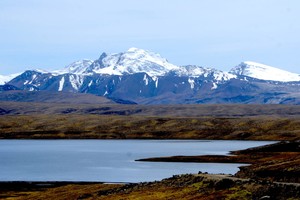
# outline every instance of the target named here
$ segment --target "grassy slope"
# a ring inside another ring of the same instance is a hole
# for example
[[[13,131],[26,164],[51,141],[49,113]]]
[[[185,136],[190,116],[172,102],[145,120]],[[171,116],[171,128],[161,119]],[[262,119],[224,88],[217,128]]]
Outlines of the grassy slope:
[[[0,138],[98,138],[102,139],[111,138],[121,139],[125,138],[156,139],[237,139],[260,140],[292,140],[300,138],[300,106],[278,105],[162,105],[158,106],[128,105],[71,104],[33,103],[0,102]]]
[[[57,115],[43,114],[41,115],[8,115],[0,116],[0,138],[71,138],[124,139],[219,139],[262,140],[291,140],[300,139],[300,117],[292,117],[294,118],[268,116],[223,118],[217,117],[156,117],[136,116],[102,115],[84,114],[86,115],[73,114]]]
[[[291,117],[300,115],[300,105],[255,105],[247,104],[249,105],[241,104],[208,104],[186,105],[131,105],[109,104],[105,104],[102,100],[101,103],[87,103],[83,104],[75,103],[50,103],[18,102],[10,102],[0,101],[0,109],[8,112],[8,114],[15,115],[23,114],[23,115],[46,114],[86,114],[109,115],[141,116],[166,117],[208,117],[206,116],[215,117],[242,117],[249,116],[247,117],[260,116],[270,116]],[[5,115],[5,112],[1,113]]]
[[[15,197],[12,199],[55,199],[59,200],[66,199],[103,199],[107,200],[124,199],[138,199],[142,200],[147,199],[199,199],[207,200],[212,199],[225,199],[232,200],[259,199],[263,197],[271,197],[268,199],[278,199],[282,200],[291,199],[300,199],[300,185],[295,184],[291,185],[274,183],[236,178],[218,175],[198,174],[200,175],[184,175],[176,176],[157,182],[121,185],[85,184],[71,184],[49,188],[36,188],[35,186],[31,186],[25,191],[2,191],[2,198]]]

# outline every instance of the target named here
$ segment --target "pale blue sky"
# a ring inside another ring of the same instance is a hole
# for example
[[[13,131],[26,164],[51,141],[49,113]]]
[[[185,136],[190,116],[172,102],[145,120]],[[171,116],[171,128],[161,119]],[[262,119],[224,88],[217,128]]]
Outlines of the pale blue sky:
[[[300,74],[300,0],[294,0],[141,0],[22,0],[0,0],[0,74],[8,74],[38,68],[51,70],[62,68],[72,62],[83,58],[97,59],[102,52],[115,53],[125,51],[131,47],[141,48],[157,52],[174,64],[180,65],[193,64],[209,67],[214,67],[226,71],[243,61],[250,60],[277,67]]]

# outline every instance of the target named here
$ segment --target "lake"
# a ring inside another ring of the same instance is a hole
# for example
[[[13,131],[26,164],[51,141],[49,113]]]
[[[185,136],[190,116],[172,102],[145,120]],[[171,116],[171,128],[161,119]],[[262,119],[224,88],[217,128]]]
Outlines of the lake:
[[[142,162],[137,162],[134,160],[143,158],[167,156],[184,155],[226,155],[229,151],[238,150],[274,143],[275,142],[257,141],[229,141],[207,140],[0,140],[0,181],[88,181],[111,182],[138,182],[160,180],[176,174],[205,172],[212,173],[221,173],[234,174],[242,164],[193,163]]]

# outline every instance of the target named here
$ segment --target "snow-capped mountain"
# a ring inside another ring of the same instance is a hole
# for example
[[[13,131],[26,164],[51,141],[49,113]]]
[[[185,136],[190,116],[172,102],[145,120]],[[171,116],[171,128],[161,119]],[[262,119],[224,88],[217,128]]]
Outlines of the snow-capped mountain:
[[[179,67],[168,72],[169,74],[173,74],[172,73],[178,76],[196,77],[205,76],[203,77],[214,76],[216,80],[217,81],[223,81],[238,77],[236,75],[225,72],[212,68],[208,68],[195,65],[187,65],[185,66],[179,66]]]
[[[151,77],[162,76],[172,73],[178,76],[182,76],[197,77],[202,76],[206,77],[210,75],[214,74],[217,81],[228,80],[232,78],[236,78],[236,75],[235,75],[215,69],[211,68],[205,68],[197,65],[177,66],[170,63],[166,59],[162,57],[158,54],[146,50],[135,48],[131,48],[126,51],[121,53],[108,55],[109,54],[103,53],[101,54],[100,58],[94,61],[90,60],[82,60],[72,63],[66,67],[62,70],[53,71],[54,74],[66,74],[68,73],[80,75],[89,75],[93,74],[112,75],[124,75],[140,73],[145,73]]]
[[[7,83],[11,80],[21,74],[19,72],[18,74],[4,75],[0,75],[0,85],[3,85]]]
[[[33,91],[67,92],[80,93],[87,93],[110,98],[123,102],[134,102],[142,104],[167,104],[174,103],[178,104],[205,103],[261,103],[300,104],[300,80],[299,75],[288,72],[272,67],[252,62],[244,62],[234,68],[228,73],[212,68],[208,68],[195,65],[177,66],[168,62],[167,60],[158,54],[145,50],[135,48],[131,48],[123,53],[112,54],[102,53],[100,57],[94,61],[90,60],[82,60],[74,62],[62,69],[50,72],[42,70],[27,70],[7,83],[22,90]]]
[[[4,84],[10,80],[9,77],[1,75],[0,76],[0,85],[3,85]]]
[[[230,73],[238,75],[241,75],[250,77],[263,80],[279,81],[283,82],[300,81],[300,75],[283,70],[277,68],[262,64],[249,61],[245,61],[247,62],[242,62],[242,63],[231,70]]]
[[[69,73],[74,74],[84,74],[87,69],[93,62],[92,60],[84,59],[83,60],[79,60],[72,63],[67,66],[63,69],[61,70],[52,71],[53,74],[65,74]]]
[[[105,53],[102,54],[99,59],[95,60],[91,65],[84,73],[91,73],[91,72],[99,74],[116,75],[132,74],[144,72],[151,76],[162,76],[172,70],[180,69],[175,65],[169,63],[166,59],[162,57],[158,54],[146,50],[135,48],[131,48],[126,51],[121,53],[113,54],[109,55]]]

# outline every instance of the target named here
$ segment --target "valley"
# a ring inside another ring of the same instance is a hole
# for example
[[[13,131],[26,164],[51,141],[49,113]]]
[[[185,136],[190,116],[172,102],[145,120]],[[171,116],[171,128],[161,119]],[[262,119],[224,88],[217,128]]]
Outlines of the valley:
[[[21,182],[1,182],[1,188],[0,197],[4,199],[54,199],[63,199],[71,197],[75,199],[134,199],[138,198],[149,199],[185,198],[190,199],[213,199],[217,197],[223,199],[258,199],[264,197],[274,199],[299,199],[299,171],[300,107],[296,105],[246,105],[238,104],[174,105],[122,105],[111,101],[108,105],[104,102],[96,104],[91,103],[79,104],[83,99],[74,104],[54,102],[60,98],[52,98],[53,103],[39,102],[17,102],[1,101],[0,106],[0,139],[7,139],[204,139],[227,140],[259,140],[288,141],[274,146],[269,146],[241,151],[233,152],[234,156],[177,156],[169,158],[155,158],[160,161],[169,162],[199,162],[248,163],[252,165],[244,167],[233,177],[203,174],[196,174],[176,176],[157,182],[151,182],[135,184],[112,184],[90,183],[60,182],[37,183]]]

